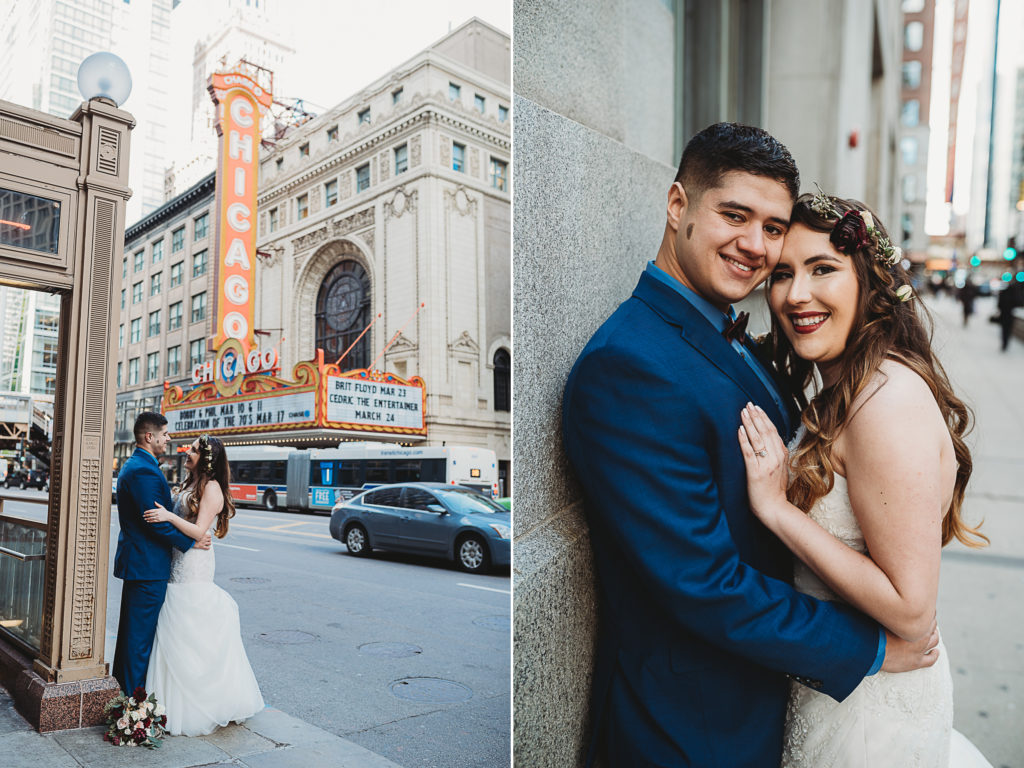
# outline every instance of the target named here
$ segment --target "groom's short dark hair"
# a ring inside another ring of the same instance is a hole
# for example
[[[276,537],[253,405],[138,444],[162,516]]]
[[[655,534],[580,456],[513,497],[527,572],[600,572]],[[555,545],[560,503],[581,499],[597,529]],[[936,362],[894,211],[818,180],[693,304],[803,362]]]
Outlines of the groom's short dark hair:
[[[168,420],[162,414],[150,411],[146,411],[139,414],[136,419],[134,426],[134,435],[137,443],[141,443],[144,437],[147,432],[155,432],[168,423]]]
[[[687,194],[699,198],[705,191],[719,186],[723,175],[731,171],[740,171],[773,179],[784,185],[794,201],[798,195],[800,186],[799,173],[792,155],[784,145],[761,128],[734,123],[716,123],[702,130],[689,141],[683,153],[675,181],[681,183]]]

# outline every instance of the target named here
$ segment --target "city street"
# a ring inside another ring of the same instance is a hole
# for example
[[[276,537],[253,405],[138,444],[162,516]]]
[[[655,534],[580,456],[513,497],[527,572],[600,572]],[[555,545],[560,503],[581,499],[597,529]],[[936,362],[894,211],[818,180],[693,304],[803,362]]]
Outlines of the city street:
[[[485,576],[464,574],[445,561],[382,553],[368,559],[354,559],[327,533],[327,516],[239,509],[225,541],[216,540],[217,582],[239,603],[243,640],[267,705],[376,752],[403,767],[460,768],[509,766],[510,742],[510,583],[507,571]],[[121,581],[111,577],[108,590],[106,660],[113,661]],[[8,503],[5,513],[23,515],[41,519],[43,507]],[[111,568],[118,530],[115,510],[111,526]],[[44,493],[11,489],[10,494],[42,499]]]
[[[972,551],[956,542],[944,549],[938,611],[939,622],[950,658],[955,690],[955,726],[972,740],[996,768],[1024,768],[1024,605],[1019,596],[1024,585],[1024,490],[1021,485],[1021,471],[1024,466],[1024,400],[1020,397],[1024,381],[1024,341],[1013,339],[1006,353],[999,352],[999,327],[986,321],[995,310],[995,298],[979,299],[967,329],[962,328],[961,307],[952,298],[944,297],[927,301],[936,317],[935,347],[956,391],[974,411],[977,421],[969,440],[975,468],[966,494],[965,513],[970,522],[985,521],[982,530],[991,540],[991,547]]]

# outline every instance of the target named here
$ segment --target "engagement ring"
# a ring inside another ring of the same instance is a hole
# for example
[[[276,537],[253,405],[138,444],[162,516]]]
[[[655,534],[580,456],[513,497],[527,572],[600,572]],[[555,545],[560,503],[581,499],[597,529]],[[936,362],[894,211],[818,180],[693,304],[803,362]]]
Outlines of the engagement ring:
[[[757,451],[754,454],[760,457],[764,457],[767,455],[767,451],[764,449]]]

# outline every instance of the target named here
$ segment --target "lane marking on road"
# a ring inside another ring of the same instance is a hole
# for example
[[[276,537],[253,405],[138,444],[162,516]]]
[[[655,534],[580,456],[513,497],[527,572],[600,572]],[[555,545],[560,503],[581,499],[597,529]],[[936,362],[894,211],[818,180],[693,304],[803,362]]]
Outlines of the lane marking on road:
[[[322,534],[299,531],[283,530],[278,530],[261,526],[248,525],[241,523],[233,523],[232,528],[242,528],[261,532],[265,533],[269,531],[276,533],[280,533],[290,535],[329,539],[333,538],[328,534]]]
[[[504,590],[488,587],[470,584],[462,583],[457,583],[457,587],[458,586],[477,589],[482,590],[495,592],[503,594],[511,594],[511,590]]]
[[[259,520],[277,523],[290,520],[311,523],[316,523],[322,521],[329,521],[330,515],[316,515],[286,512],[278,513],[264,513],[242,508],[236,511],[238,517],[248,520]]]
[[[262,530],[274,531],[285,530],[285,529],[308,525],[316,525],[316,522],[310,521],[304,521],[300,522],[296,522],[276,525],[264,528]]]
[[[221,547],[226,547],[244,550],[252,552],[259,552],[262,550],[242,546],[223,543],[217,542],[214,546]]]

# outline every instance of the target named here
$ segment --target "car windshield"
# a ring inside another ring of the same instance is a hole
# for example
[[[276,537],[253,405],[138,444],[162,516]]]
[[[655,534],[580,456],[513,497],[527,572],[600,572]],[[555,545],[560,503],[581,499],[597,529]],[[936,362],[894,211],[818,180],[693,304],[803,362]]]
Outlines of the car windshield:
[[[508,513],[505,509],[488,498],[474,491],[466,489],[450,489],[437,492],[455,513],[463,514],[472,513],[492,514],[499,513]]]

